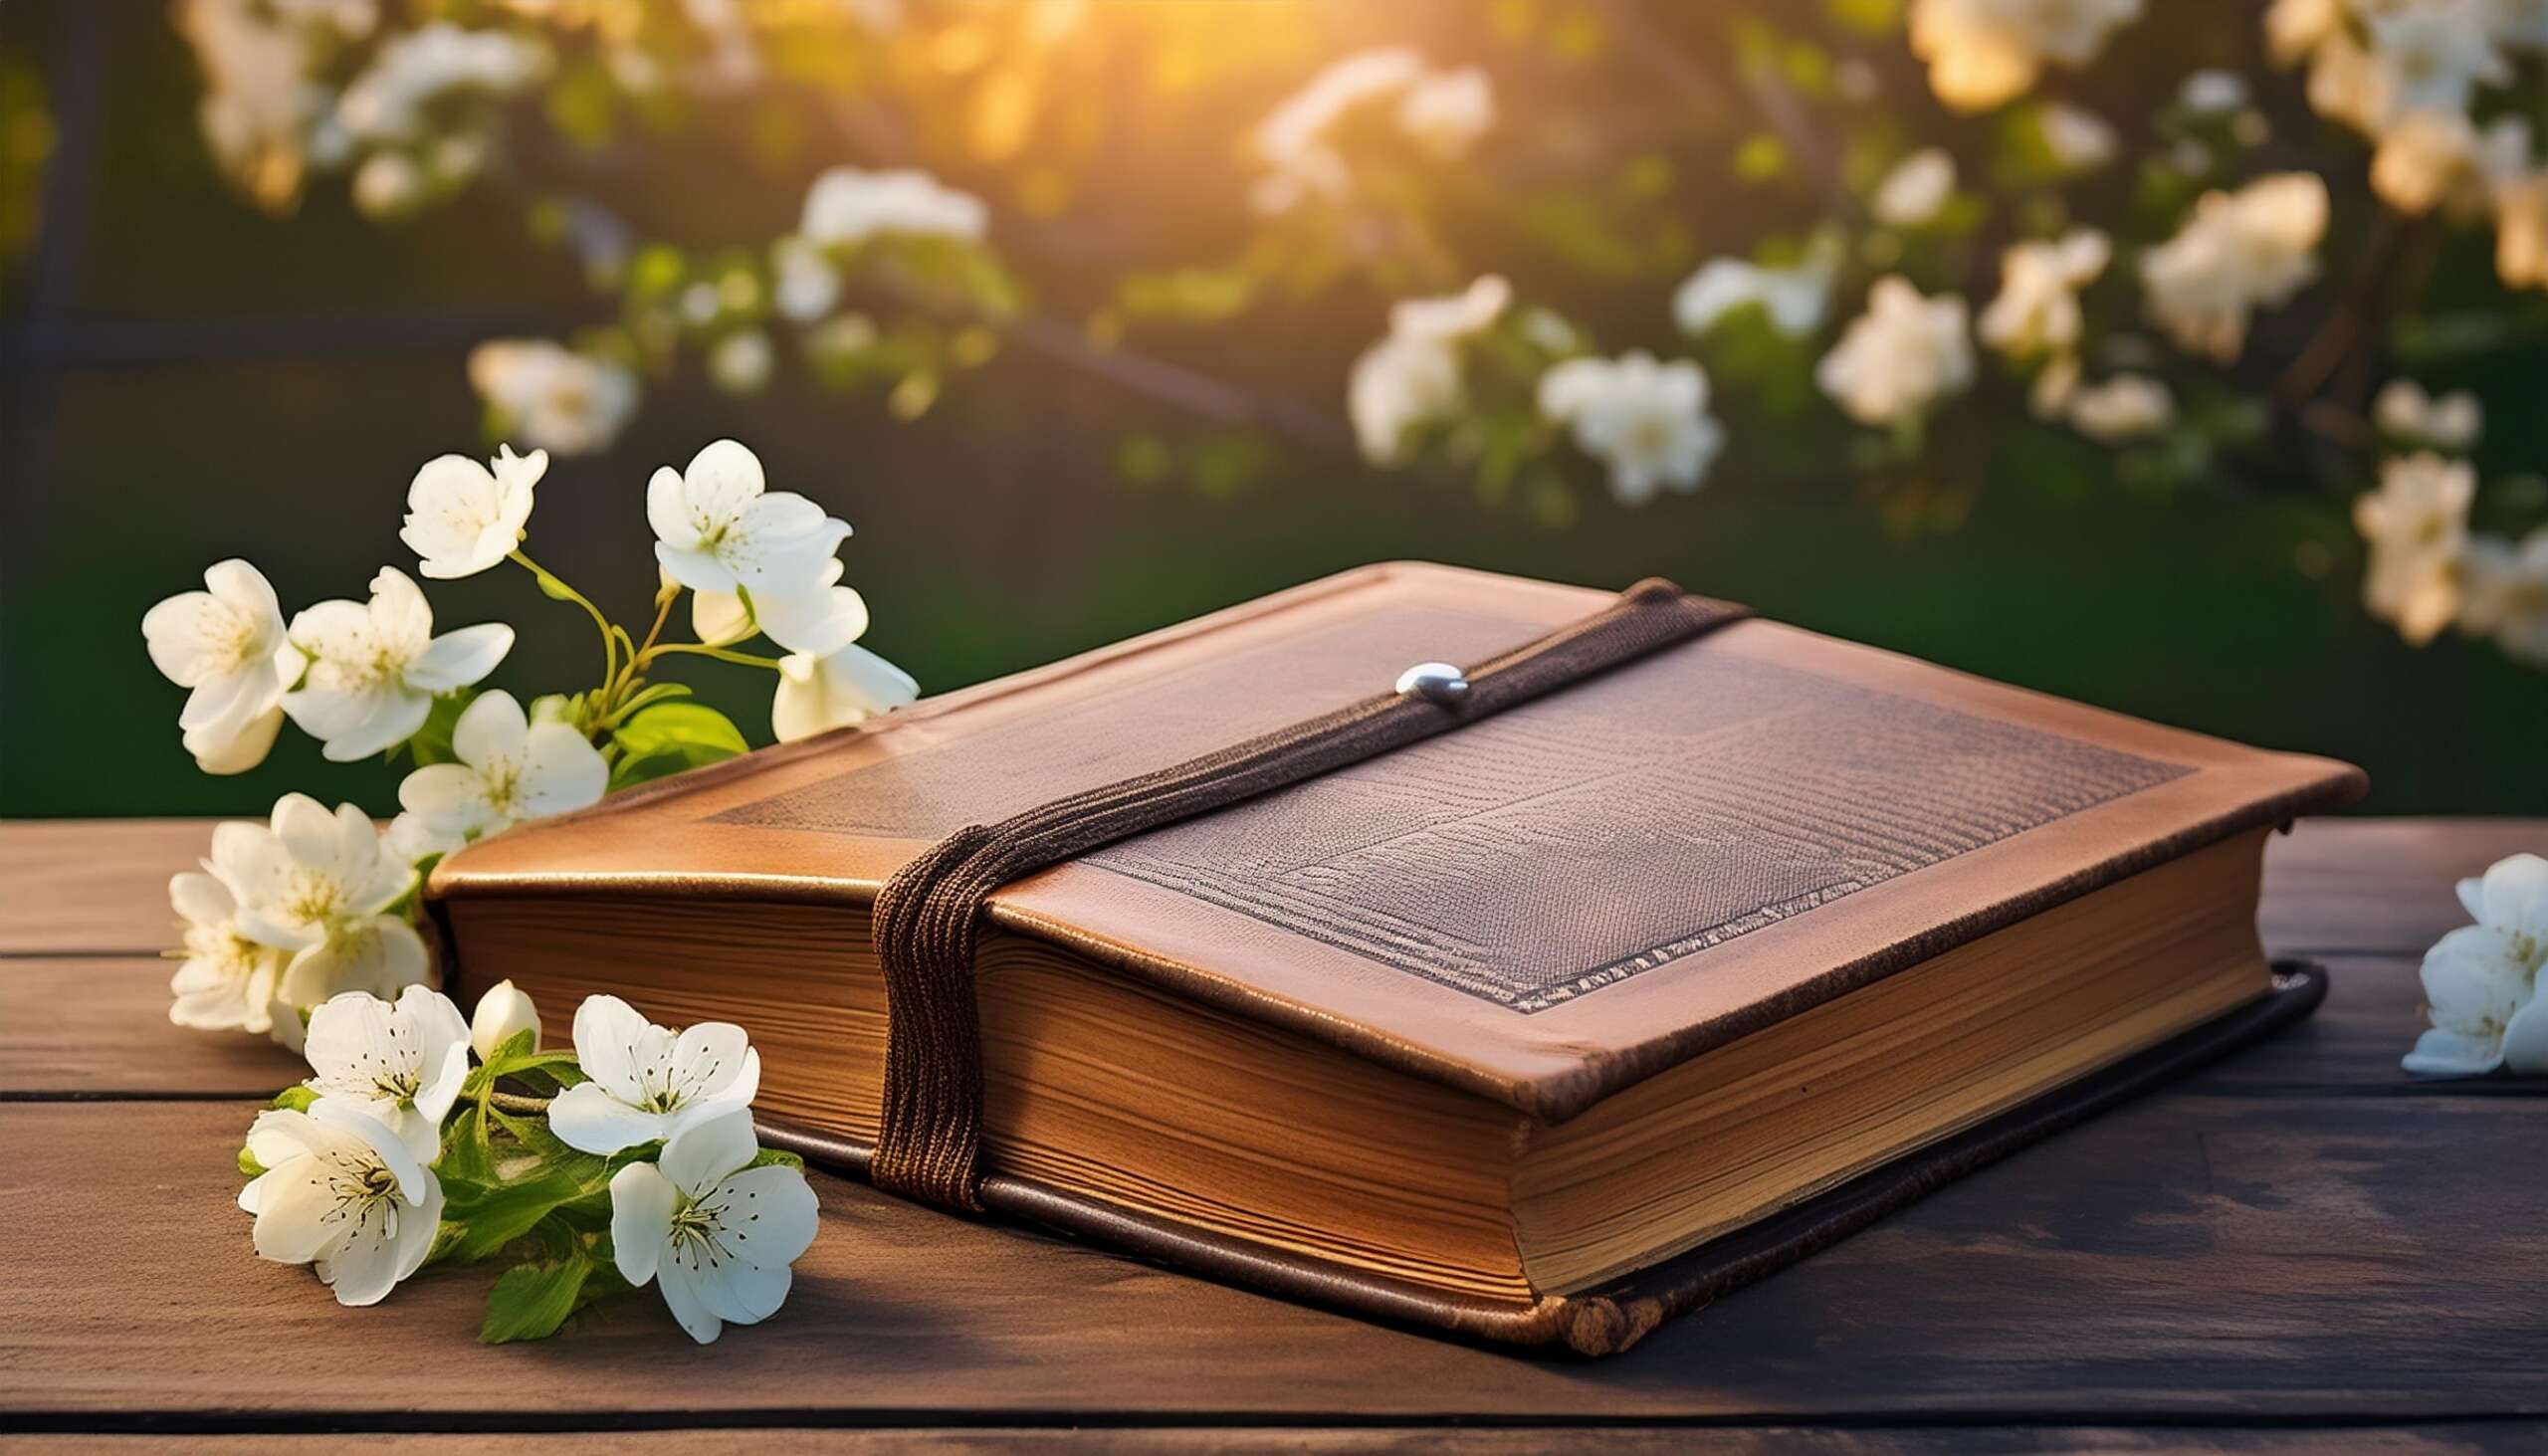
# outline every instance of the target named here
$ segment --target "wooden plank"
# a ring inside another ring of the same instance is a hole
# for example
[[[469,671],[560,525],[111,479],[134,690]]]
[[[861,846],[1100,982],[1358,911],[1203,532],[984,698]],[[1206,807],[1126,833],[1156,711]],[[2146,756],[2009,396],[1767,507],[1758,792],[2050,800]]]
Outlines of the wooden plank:
[[[2053,1451],[2164,1453],[2204,1450],[2274,1456],[2316,1456],[2335,1449],[2367,1456],[2468,1456],[2491,1452],[2536,1452],[2548,1438],[2548,1422],[2511,1421],[2286,1429],[2198,1426],[2160,1428],[2021,1426],[1840,1429],[1788,1426],[1401,1426],[1371,1428],[1281,1426],[844,1428],[690,1429],[593,1433],[366,1434],[359,1445],[374,1456],[691,1456],[703,1450],[750,1449],[776,1456],[828,1451],[942,1453],[946,1456],[992,1456],[1048,1450],[1140,1453],[1276,1451],[1380,1456],[1451,1449],[1497,1456],[1598,1447],[1619,1456],[1678,1456],[1698,1446],[1729,1456],[1798,1451],[1819,1456],[1976,1456]],[[344,1449],[345,1435],[188,1435],[146,1436],[51,1435],[16,1438],[12,1449],[67,1456],[174,1456],[178,1453],[312,1453]]]
[[[0,953],[153,952],[175,940],[165,888],[173,873],[193,867],[206,851],[213,820],[22,821],[0,823]]]
[[[2464,922],[2451,895],[2451,884],[2510,852],[2548,852],[2548,820],[2332,819],[2307,821],[2269,844],[2263,921],[2268,943],[2280,950],[2419,952],[2442,932]],[[210,820],[19,821],[0,825],[0,953],[152,952],[171,939],[163,896],[168,876],[195,863],[209,839]]]
[[[0,960],[0,1094],[92,1097],[150,1096],[266,1097],[309,1074],[301,1059],[263,1036],[177,1027],[166,1019],[173,962],[156,957],[98,957]]]
[[[2366,1421],[2548,1413],[2538,1366],[2538,1311],[2548,1303],[2548,1226],[2541,1222],[2534,1106],[2508,1099],[2159,1096],[2019,1154],[1802,1265],[1659,1332],[1626,1356],[1594,1364],[1465,1347],[1232,1290],[1009,1228],[956,1219],[819,1177],[825,1225],[781,1317],[700,1352],[647,1296],[612,1303],[567,1337],[530,1350],[472,1344],[485,1271],[433,1271],[373,1311],[339,1310],[306,1272],[258,1263],[250,1253],[228,1155],[254,1109],[249,1103],[24,1104],[0,1110],[0,1195],[13,1235],[0,1244],[0,1418],[71,1412],[350,1422],[479,1411],[498,1398],[559,1422],[605,1411],[786,1425],[791,1411],[891,1425],[897,1412],[1003,1412],[1055,1424],[1440,1418],[1805,1421],[1998,1417],[2039,1423],[2331,1418]],[[416,1378],[417,1351],[432,1351],[433,1379]]]

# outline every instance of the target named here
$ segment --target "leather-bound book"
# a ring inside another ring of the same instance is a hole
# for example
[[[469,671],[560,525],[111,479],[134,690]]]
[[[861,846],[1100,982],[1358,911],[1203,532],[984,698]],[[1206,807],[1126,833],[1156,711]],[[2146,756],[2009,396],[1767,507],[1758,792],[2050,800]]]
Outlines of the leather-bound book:
[[[2254,923],[2263,839],[2294,816],[2358,798],[2359,770],[2151,725],[1772,622],[1747,618],[1578,677],[1409,742],[1098,847],[998,887],[972,922],[979,1207],[1265,1290],[1475,1337],[1614,1352],[1665,1319],[1820,1247],[1955,1176],[2306,1012],[2324,988],[2312,967],[2268,964]],[[887,1122],[888,986],[871,913],[882,886],[948,836],[1168,769],[1387,692],[1413,663],[1481,664],[1604,609],[1615,594],[1418,563],[1368,567],[509,831],[442,862],[429,887],[463,999],[507,976],[537,999],[554,1040],[586,993],[619,994],[660,1023],[741,1022],[760,1052],[763,1137],[861,1172]]]

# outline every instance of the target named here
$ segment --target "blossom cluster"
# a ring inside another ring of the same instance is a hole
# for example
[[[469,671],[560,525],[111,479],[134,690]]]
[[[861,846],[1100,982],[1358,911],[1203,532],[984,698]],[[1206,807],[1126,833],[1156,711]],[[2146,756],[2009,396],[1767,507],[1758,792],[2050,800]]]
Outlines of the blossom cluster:
[[[2477,1076],[2505,1068],[2522,1075],[2548,1075],[2548,995],[2542,995],[2541,970],[2548,962],[2548,859],[2522,853],[2497,862],[2479,878],[2461,880],[2456,895],[2474,924],[2449,932],[2427,952],[2420,969],[2430,1026],[2402,1063],[2409,1073],[2439,1077]]]
[[[656,1283],[680,1327],[700,1344],[716,1341],[726,1323],[754,1324],[776,1312],[817,1229],[817,1201],[797,1158],[759,1148],[750,1114],[760,1063],[742,1027],[708,1022],[673,1033],[613,996],[589,996],[574,1016],[574,1051],[541,1053],[537,1008],[507,980],[489,990],[466,1022],[450,998],[419,984],[388,998],[358,988],[333,995],[311,1012],[304,1052],[313,1074],[254,1120],[242,1150],[239,1206],[253,1217],[253,1248],[266,1260],[310,1267],[345,1307],[372,1306],[429,1263],[518,1258],[494,1286],[480,1338],[496,1343],[546,1337],[597,1297]]]
[[[2373,422],[2392,452],[2382,465],[2379,487],[2354,501],[2354,520],[2369,549],[2363,598],[2370,613],[2394,624],[2405,641],[2423,645],[2453,624],[2469,635],[2491,638],[2509,657],[2548,667],[2548,525],[2518,539],[2470,529],[2470,513],[2480,494],[2476,472],[2464,456],[2478,444],[2483,412],[2473,395],[2460,391],[2434,397],[2411,380],[2397,380],[2385,387],[2374,403]]]
[[[329,808],[302,793],[284,794],[266,821],[220,824],[200,869],[175,875],[169,893],[183,931],[170,1017],[181,1025],[264,1033],[298,1046],[305,1017],[341,992],[390,997],[431,978],[430,958],[413,923],[419,878],[439,857],[516,824],[592,805],[609,792],[745,750],[741,730],[678,684],[649,681],[660,663],[687,654],[760,667],[773,673],[772,728],[785,740],[852,725],[917,698],[911,678],[858,644],[870,617],[837,556],[850,527],[801,495],[768,491],[760,462],[747,447],[727,439],[703,448],[685,470],[658,469],[645,491],[660,579],[653,624],[641,641],[523,551],[546,454],[434,458],[413,477],[401,536],[428,580],[468,577],[510,562],[530,571],[545,595],[582,606],[602,638],[603,677],[591,690],[522,701],[483,684],[512,650],[515,628],[494,622],[439,633],[422,588],[395,565],[378,568],[366,599],[321,601],[286,618],[270,581],[246,560],[223,560],[205,572],[205,589],[170,596],[142,618],[151,662],[189,695],[178,719],[183,744],[207,773],[240,773],[265,760],[287,719],[316,738],[331,761],[404,753],[415,763],[398,788],[401,812],[383,829],[352,803]],[[695,642],[663,640],[672,610],[687,591]],[[776,659],[740,650],[757,634],[783,649]]]

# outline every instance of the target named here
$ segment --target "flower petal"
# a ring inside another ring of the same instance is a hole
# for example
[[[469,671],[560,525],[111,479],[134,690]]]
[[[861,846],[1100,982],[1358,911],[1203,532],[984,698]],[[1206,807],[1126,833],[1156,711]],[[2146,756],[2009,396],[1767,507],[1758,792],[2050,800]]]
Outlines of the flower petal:
[[[704,1289],[712,1294],[716,1312],[729,1323],[756,1324],[772,1315],[782,1306],[792,1284],[792,1272],[787,1262],[774,1260],[765,1266],[746,1259],[727,1263],[716,1271],[717,1278],[703,1281]],[[757,1252],[746,1247],[745,1254]]]
[[[340,1229],[331,1216],[339,1201],[330,1168],[322,1156],[304,1155],[275,1166],[261,1182],[252,1241],[259,1257],[284,1264],[307,1264],[323,1255],[337,1239]]]
[[[664,1174],[696,1200],[706,1198],[724,1178],[747,1165],[758,1151],[749,1111],[737,1108],[671,1135],[660,1159]]]
[[[671,1232],[671,1220],[680,1196],[675,1184],[652,1163],[636,1162],[623,1167],[610,1179],[612,1244],[617,1268],[631,1286],[642,1287],[653,1280]]]
[[[311,1011],[303,1053],[316,1074],[312,1084],[322,1092],[366,1096],[381,1080],[411,1077],[420,1069],[414,1045],[394,1032],[392,1006],[366,991],[353,990],[333,995]]]
[[[703,1345],[714,1343],[722,1332],[722,1323],[710,1306],[701,1287],[705,1279],[702,1273],[691,1268],[678,1255],[661,1263],[657,1279],[668,1307],[683,1330],[697,1343]]]
[[[530,727],[525,711],[510,693],[499,690],[485,693],[473,701],[454,724],[453,752],[464,763],[482,770],[499,761],[518,764],[524,757]]]
[[[2500,1047],[2503,1062],[2513,1073],[2527,1076],[2548,1074],[2548,995],[2534,990],[2531,999],[2511,1015],[2505,1026]]]
[[[375,1198],[355,1205],[355,1217],[348,1223],[340,1220],[341,1237],[318,1261],[320,1278],[330,1285],[340,1306],[365,1307],[378,1303],[398,1284],[399,1233],[405,1210],[388,1198]]]
[[[326,1128],[342,1130],[369,1148],[371,1157],[391,1174],[402,1198],[411,1203],[422,1199],[432,1175],[423,1158],[415,1154],[406,1142],[380,1120],[354,1106],[337,1099],[321,1098],[310,1110],[313,1121]]]
[[[2423,1033],[2415,1047],[2402,1061],[2402,1069],[2413,1075],[2435,1077],[2462,1077],[2483,1075],[2492,1071],[2503,1062],[2498,1039],[2434,1028]]]
[[[651,478],[648,486],[646,508],[649,524],[662,546],[684,551],[696,549],[702,536],[694,523],[686,498],[683,476],[670,467],[660,467]]]
[[[190,870],[173,876],[169,883],[171,905],[182,919],[192,925],[216,926],[228,924],[234,914],[237,902],[231,890],[212,874]]]
[[[461,763],[437,763],[415,769],[401,781],[398,792],[400,804],[427,832],[442,836],[463,836],[489,827],[497,817],[488,799],[486,782],[476,769]]]
[[[597,1083],[586,1082],[565,1090],[549,1105],[548,1118],[551,1131],[568,1145],[587,1152],[605,1155],[664,1137],[663,1118],[616,1100]]]
[[[862,636],[869,624],[869,611],[860,594],[847,586],[831,586],[817,592],[754,598],[761,630],[788,652],[827,656],[842,650]]]
[[[675,545],[659,540],[655,547],[655,553],[664,572],[681,585],[699,591],[734,592],[739,584],[737,576],[714,554],[705,548]]]
[[[505,659],[516,639],[513,627],[498,623],[486,623],[464,628],[434,638],[405,670],[408,685],[436,693],[449,692],[480,682]]]
[[[765,1265],[785,1265],[801,1257],[815,1238],[819,1221],[819,1202],[801,1168],[775,1164],[744,1169],[726,1178],[716,1196],[722,1207],[731,1211],[727,1223],[750,1235],[742,1251],[748,1260]]]
[[[199,771],[220,777],[245,772],[261,764],[272,749],[285,716],[278,697],[276,706],[236,728],[189,730],[182,735],[182,746],[195,759]]]
[[[765,490],[765,475],[755,453],[734,439],[720,439],[699,450],[682,474],[683,496],[693,516],[726,523],[739,518]]]
[[[598,803],[607,789],[608,765],[585,735],[565,724],[545,723],[530,729],[521,786],[527,817],[545,817]]]
[[[639,1076],[639,1051],[653,1025],[635,1008],[616,996],[600,994],[587,996],[576,1011],[571,1027],[578,1067],[611,1097],[632,1104],[642,1100],[646,1093]]]
[[[2485,911],[2480,923],[2540,939],[2548,939],[2548,859],[2528,853],[2509,856],[2488,869],[2482,879],[2481,896]]]

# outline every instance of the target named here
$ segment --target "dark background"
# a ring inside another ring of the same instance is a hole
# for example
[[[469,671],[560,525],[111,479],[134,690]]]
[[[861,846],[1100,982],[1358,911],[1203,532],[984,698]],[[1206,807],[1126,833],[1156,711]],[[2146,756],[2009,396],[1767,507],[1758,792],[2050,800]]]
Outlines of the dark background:
[[[2365,764],[2375,812],[2548,813],[2548,675],[2454,636],[2414,651],[2358,608],[2359,555],[2331,505],[2194,494],[2153,500],[2114,488],[2100,455],[2020,432],[1987,445],[1978,503],[1960,529],[1903,534],[1846,480],[1770,479],[1722,466],[1703,492],[1627,513],[1589,495],[1579,520],[1557,527],[1443,485],[1296,452],[1231,492],[1126,483],[1116,468],[1118,441],[1156,413],[1107,382],[1011,353],[957,384],[919,422],[892,422],[873,397],[828,395],[787,370],[764,396],[736,401],[688,375],[651,388],[636,423],[607,455],[558,461],[540,488],[531,548],[625,620],[643,612],[652,582],[643,481],[721,434],[752,443],[776,487],[811,494],[857,526],[845,560],[876,615],[867,643],[943,691],[1376,558],[1422,557],[1607,586],[1658,573],[1799,624],[2169,723]],[[567,260],[527,240],[520,210],[480,190],[402,227],[378,227],[351,214],[340,183],[318,183],[296,217],[271,219],[235,200],[203,154],[192,61],[157,4],[0,0],[0,96],[37,97],[53,135],[48,164],[0,200],[0,815],[259,812],[288,787],[392,808],[395,777],[379,764],[331,765],[292,731],[260,771],[225,780],[196,773],[173,726],[182,695],[149,667],[137,625],[145,609],[232,553],[259,563],[292,607],[362,591],[378,562],[411,563],[395,537],[407,478],[431,454],[478,448],[481,417],[461,364],[487,336],[563,332],[605,313]],[[430,587],[440,625],[504,617],[524,635],[495,682],[525,695],[585,684],[594,643],[580,616],[508,571]],[[1380,328],[1380,303],[1367,296],[1219,339],[1293,394],[1341,415],[1343,363]],[[2489,454],[2535,442],[2536,352],[2488,364]],[[709,663],[689,678],[756,736],[766,728],[767,677]],[[752,238],[791,212],[813,167],[799,164],[739,211],[732,238]],[[728,204],[666,173],[667,206],[699,213]],[[1233,117],[1257,114],[1281,91],[1232,99]],[[31,205],[40,224],[14,244],[5,231]],[[1669,286],[1639,285],[1657,314]],[[2336,185],[2361,188],[2359,156]]]

